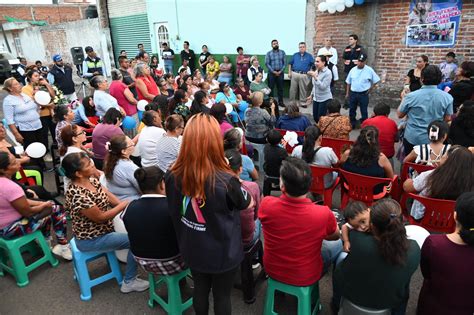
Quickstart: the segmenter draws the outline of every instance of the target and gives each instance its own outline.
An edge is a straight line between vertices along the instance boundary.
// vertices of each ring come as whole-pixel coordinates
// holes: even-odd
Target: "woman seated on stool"
[[[121,216],[124,222],[130,241],[130,248],[137,262],[144,270],[155,274],[170,275],[178,273],[182,271],[186,268],[185,264],[180,253],[175,231],[173,225],[169,212],[165,189],[164,176],[164,172],[156,166],[149,166],[151,167],[140,168],[135,171],[134,176],[140,187],[142,194],[140,198],[131,202]]]
[[[256,91],[251,96],[252,105],[245,113],[245,119],[247,127],[246,136],[247,140],[253,143],[264,144],[266,143],[266,136],[269,130],[272,129],[276,120],[275,113],[276,109],[274,104],[271,105],[271,115],[261,107],[263,103],[263,96],[262,92]]]
[[[127,234],[114,232],[112,219],[118,214],[124,210],[129,203],[126,201],[121,201],[100,184],[98,180],[93,177],[96,171],[94,164],[90,158],[84,152],[68,154],[61,163],[66,175],[72,181],[65,196],[66,202],[66,208],[69,209],[72,220],[72,226],[77,248],[83,252],[95,252],[100,251],[105,252],[130,248],[129,240]],[[121,288],[121,293],[128,293],[134,291],[143,291],[148,289],[149,285],[148,281],[142,280],[137,277],[137,265],[130,250],[127,259],[127,263],[125,275]]]
[[[68,245],[67,236],[67,226],[66,217],[62,206],[54,204],[52,201],[39,201],[27,199],[22,188],[10,179],[20,169],[20,164],[18,159],[10,153],[4,152],[0,152],[0,185],[2,188],[0,192],[0,237],[6,239],[12,239],[18,237],[40,230],[47,240],[51,243],[51,226],[52,224],[58,243],[52,250],[54,254],[62,257],[67,260],[71,260],[72,256]]]

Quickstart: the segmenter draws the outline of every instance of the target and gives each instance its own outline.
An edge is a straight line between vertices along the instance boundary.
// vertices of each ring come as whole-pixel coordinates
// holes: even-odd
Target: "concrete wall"
[[[160,47],[156,47],[156,36],[155,23],[168,22],[171,48],[179,53],[182,49],[183,40],[189,41],[191,47],[196,53],[200,53],[202,44],[207,44],[210,52],[219,54],[226,53],[235,53],[236,46],[242,46],[248,54],[264,54],[271,49],[271,39],[279,39],[280,47],[288,53],[297,51],[298,42],[305,40],[305,28],[306,0],[261,0],[257,1],[251,0],[231,1],[209,0],[198,1],[192,0],[147,0],[147,8],[153,52],[157,53]]]
[[[44,63],[48,64],[52,63],[52,56],[56,54],[61,54],[65,62],[72,63],[72,57],[70,53],[70,48],[75,47],[93,46],[99,56],[103,59],[107,69],[110,69],[110,64],[109,49],[111,49],[110,40],[107,29],[100,29],[98,19],[89,19],[41,27],[31,27],[18,32],[25,58],[31,63],[37,60],[41,60]],[[10,45],[13,51],[14,47],[13,42]]]

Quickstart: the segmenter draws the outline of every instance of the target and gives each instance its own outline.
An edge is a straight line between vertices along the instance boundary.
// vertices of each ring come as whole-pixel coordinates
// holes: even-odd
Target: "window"
[[[158,36],[158,41],[160,52],[160,56],[163,49],[162,46],[163,43],[167,43],[169,48],[170,46],[168,28],[164,25],[160,25],[158,28],[157,34]]]
[[[18,56],[24,56],[21,44],[21,41],[19,37],[18,38],[18,34],[15,34],[14,41],[15,46],[17,53]]]

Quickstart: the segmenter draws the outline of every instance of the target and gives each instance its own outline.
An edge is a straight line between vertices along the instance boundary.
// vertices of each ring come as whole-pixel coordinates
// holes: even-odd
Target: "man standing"
[[[290,101],[296,101],[296,104],[305,108],[307,107],[306,102],[307,98],[310,93],[311,89],[311,77],[307,74],[311,69],[314,63],[314,59],[312,55],[306,52],[306,44],[303,42],[299,42],[299,52],[294,54],[291,59],[288,66],[288,75],[291,80],[290,87]]]
[[[75,85],[72,77],[73,69],[68,65],[64,65],[62,58],[59,54],[53,56],[54,65],[48,73],[47,78],[50,84],[55,85],[58,89],[62,91],[65,98],[70,102],[77,100],[77,96],[75,92]]]
[[[146,52],[144,49],[144,45],[141,43],[140,42],[137,46],[138,50],[136,57],[138,57],[141,52],[147,53]]]
[[[329,51],[331,55],[330,59],[329,57],[329,62],[333,64],[333,65],[337,65],[338,57],[337,50],[333,47],[332,46],[332,41],[331,37],[326,37],[324,40],[324,47],[320,48],[318,51],[317,56],[321,55],[325,55],[324,53],[327,51]]]
[[[358,36],[355,34],[353,34],[349,36],[349,44],[345,49],[343,54],[344,64],[344,71],[347,75],[353,67],[357,64],[359,57],[362,53],[362,51],[363,47],[358,44]]]
[[[405,129],[403,143],[405,154],[407,155],[412,151],[414,146],[429,143],[427,131],[428,125],[435,120],[442,120],[449,121],[453,112],[453,97],[449,94],[436,88],[440,84],[442,77],[442,71],[436,66],[432,65],[428,65],[421,71],[421,80],[423,84],[421,88],[406,95],[399,107],[397,113],[399,118],[403,118],[408,115],[407,121]]]
[[[181,52],[181,58],[182,64],[184,64],[184,60],[187,60],[188,61],[188,65],[191,71],[191,73],[194,73],[195,67],[195,60],[196,62],[195,54],[193,50],[189,49],[189,43],[188,41],[184,41],[183,46],[184,49]]]
[[[173,74],[173,62],[175,53],[174,52],[171,48],[169,48],[167,43],[163,43],[162,46],[163,50],[162,51],[162,59],[164,60],[164,64],[165,72]]]
[[[26,72],[27,62],[25,58],[21,57],[22,58],[19,58],[20,63],[17,68],[17,72],[19,75],[18,81],[23,85],[27,84],[26,83]]]
[[[127,85],[127,86],[133,94],[135,98],[137,98],[137,94],[135,86],[135,81],[133,77],[128,58],[125,56],[120,56],[118,60],[119,62],[119,71],[121,72],[122,76],[123,77],[122,82]]]
[[[289,157],[281,163],[280,173],[280,186],[282,193],[281,197],[266,196],[262,201],[259,208],[258,215],[262,225],[265,242],[264,261],[265,270],[270,277],[277,281],[296,286],[309,286],[315,284],[328,269],[331,264],[342,251],[342,244],[339,240],[339,229],[334,215],[328,207],[314,204],[310,199],[306,197],[312,182],[311,170],[308,164],[299,158]]]
[[[97,56],[95,51],[94,50],[91,46],[88,46],[84,48],[87,55],[83,62],[83,77],[87,78],[90,80],[93,76],[100,75],[106,76],[106,73],[104,64],[101,59]]]
[[[278,98],[279,106],[285,107],[283,100],[284,71],[286,66],[286,55],[284,51],[279,49],[279,43],[275,38],[271,43],[272,47],[271,51],[267,52],[265,59],[265,65],[267,66],[269,73],[269,87],[272,91],[274,99],[275,95],[274,89],[276,83],[277,86]]]
[[[349,114],[351,122],[352,128],[356,129],[356,116],[357,106],[360,106],[361,117],[360,122],[361,123],[368,118],[368,112],[367,112],[369,100],[369,94],[375,85],[381,80],[372,68],[366,65],[367,56],[361,53],[357,61],[357,66],[351,69],[347,76],[346,83],[346,99],[349,99],[349,106],[350,110]]]

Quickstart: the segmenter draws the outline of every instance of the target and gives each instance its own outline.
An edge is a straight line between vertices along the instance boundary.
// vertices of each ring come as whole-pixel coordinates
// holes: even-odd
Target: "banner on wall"
[[[460,24],[462,8],[462,0],[413,0],[410,2],[409,19],[406,35],[406,45],[410,47],[430,46],[433,47],[453,47]]]

